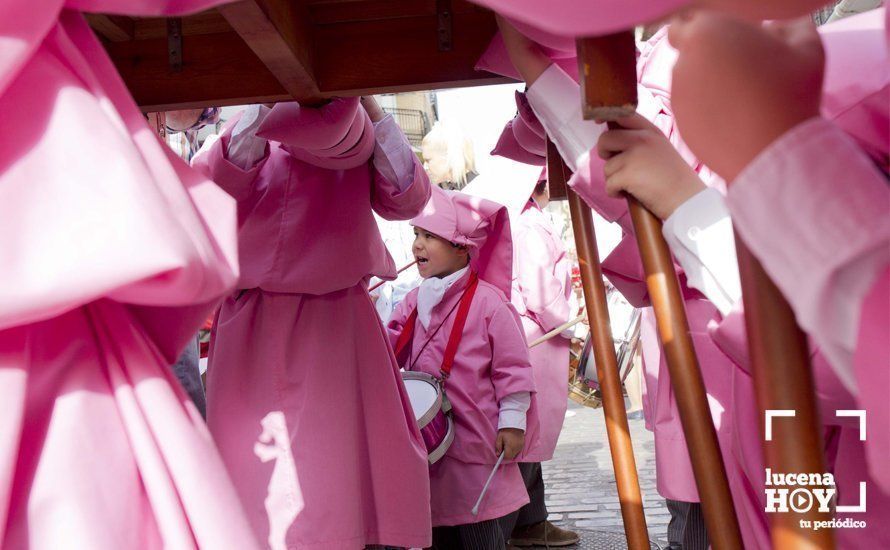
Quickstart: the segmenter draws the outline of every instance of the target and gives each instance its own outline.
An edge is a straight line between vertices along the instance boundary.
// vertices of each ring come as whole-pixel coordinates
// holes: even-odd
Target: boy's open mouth
[[[428,262],[428,258],[427,258],[420,256],[415,256],[418,265],[422,265]]]

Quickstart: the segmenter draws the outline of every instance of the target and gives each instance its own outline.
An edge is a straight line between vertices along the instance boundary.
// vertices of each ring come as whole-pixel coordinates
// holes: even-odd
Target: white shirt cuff
[[[702,292],[718,309],[723,315],[727,315],[735,303],[742,299],[732,222],[723,195],[714,189],[705,189],[684,202],[664,223],[662,231],[675,257],[683,268],[689,286]]]
[[[563,158],[572,170],[576,170],[579,157],[594,147],[607,126],[592,121],[584,120],[581,108],[580,86],[556,64],[551,64],[529,88],[526,93],[529,103]]]
[[[526,431],[527,412],[530,406],[531,400],[531,396],[530,392],[524,391],[519,391],[508,395],[501,399],[499,412],[498,429],[512,428]]]
[[[256,132],[271,109],[263,105],[249,105],[242,113],[240,118],[233,129],[227,151],[226,157],[228,161],[246,171],[254,167],[265,155],[268,140],[255,136]]]

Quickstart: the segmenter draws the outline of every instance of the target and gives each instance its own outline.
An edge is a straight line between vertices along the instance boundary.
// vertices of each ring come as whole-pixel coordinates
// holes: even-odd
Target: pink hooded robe
[[[497,458],[495,450],[500,400],[507,395],[522,391],[535,392],[534,378],[519,318],[509,299],[512,263],[510,228],[505,208],[492,202],[460,193],[433,188],[433,196],[424,212],[411,223],[453,242],[467,245],[470,250],[470,268],[479,274],[479,284],[471,305],[450,376],[445,385],[446,393],[453,406],[456,437],[444,457],[430,468],[433,526],[459,525],[499,518],[518,509],[530,500],[516,462],[523,460],[521,455],[514,461],[505,461],[493,479],[477,515],[472,515],[471,510]],[[469,271],[452,285],[432,311],[428,328],[416,321],[410,353],[405,352],[406,368],[438,376],[455,316],[449,314],[460,299],[469,280]],[[419,289],[415,289],[398,305],[388,324],[391,343],[395,343],[412,311],[416,308]],[[538,430],[534,394],[526,428],[526,450],[534,445]]]
[[[317,118],[313,110],[278,104],[258,132],[287,142],[270,141],[264,157],[247,171],[227,160],[231,130],[227,130],[208,152],[196,158],[195,164],[238,200],[241,274],[237,290],[223,304],[214,327],[207,384],[208,423],[259,539],[276,548],[360,549],[369,544],[421,547],[430,544],[429,490],[426,454],[385,333],[366,290],[368,277],[394,278],[395,267],[380,237],[372,210],[388,219],[406,219],[420,212],[430,195],[429,180],[412,154],[412,181],[402,192],[370,164],[364,143],[374,142],[357,99],[330,103]],[[299,153],[306,132],[318,134],[309,144],[338,143],[337,131],[349,132],[356,124],[364,127],[353,146],[366,151],[365,157],[349,160],[345,169],[323,168],[300,159],[330,166],[344,160],[311,152]],[[277,125],[291,133],[274,134]],[[340,117],[348,117],[349,124],[339,125]]]
[[[174,15],[205,9],[221,2],[112,2],[24,2],[13,0],[0,5],[0,123],[3,127],[0,165],[0,399],[0,548],[119,550],[123,548],[258,548],[229,478],[197,410],[180,388],[169,367],[218,301],[237,279],[234,201],[172,153],[147,126],[108,57],[78,10],[107,11],[137,15]]]
[[[520,315],[526,339],[529,344],[567,321],[570,314],[569,298],[572,292],[569,260],[560,236],[547,216],[533,201],[529,201],[519,217],[515,231],[516,257],[512,301]],[[564,420],[567,406],[567,389],[569,357],[569,341],[560,335],[529,349],[530,358],[534,373],[540,430],[537,446],[526,453],[524,460],[528,462],[542,462],[552,458]]]

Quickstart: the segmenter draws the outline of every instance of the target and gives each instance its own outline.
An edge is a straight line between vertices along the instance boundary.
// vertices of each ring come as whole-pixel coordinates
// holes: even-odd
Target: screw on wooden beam
[[[169,64],[171,71],[175,73],[181,72],[182,68],[182,18],[167,18],[167,25],[168,53]]]
[[[453,44],[453,22],[451,0],[436,0],[437,24],[438,50],[443,52],[452,50]]]

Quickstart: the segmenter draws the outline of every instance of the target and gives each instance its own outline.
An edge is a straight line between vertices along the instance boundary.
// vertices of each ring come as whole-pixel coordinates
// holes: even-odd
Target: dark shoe
[[[557,527],[547,520],[536,524],[515,528],[511,536],[510,544],[521,547],[536,546],[548,546],[559,547],[572,545],[580,541],[580,537],[577,533]]]

